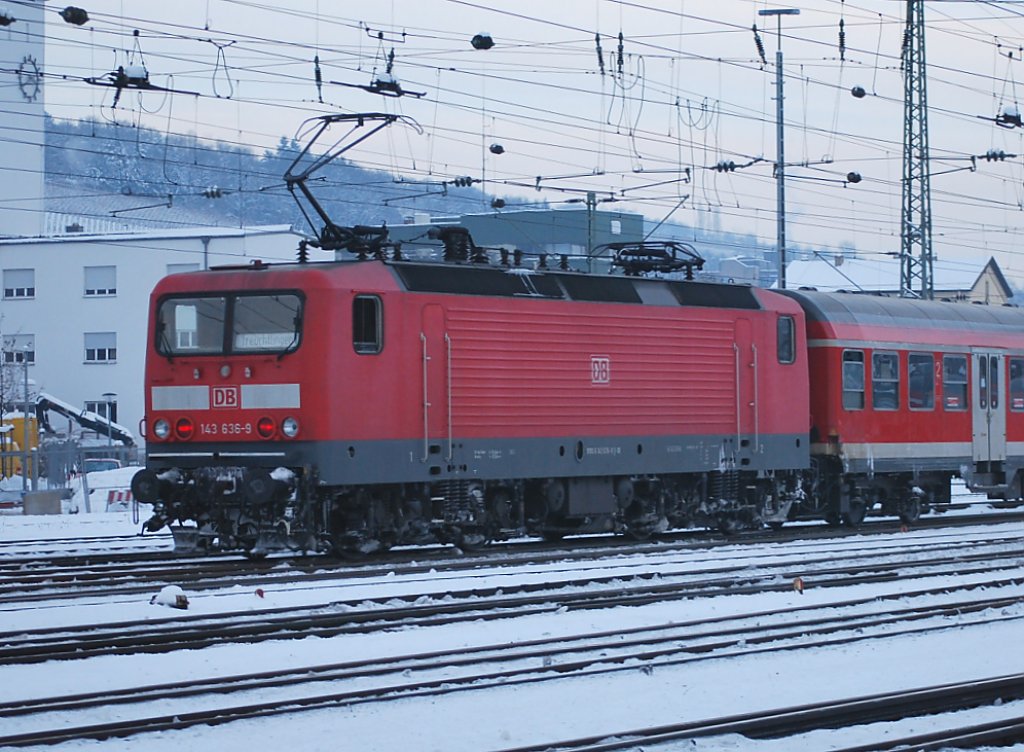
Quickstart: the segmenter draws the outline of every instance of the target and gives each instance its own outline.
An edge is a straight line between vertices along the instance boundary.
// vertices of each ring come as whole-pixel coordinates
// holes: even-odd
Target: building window
[[[934,356],[930,354],[912,354],[908,355],[908,363],[909,373],[908,378],[909,400],[909,408],[919,410],[934,410],[935,377],[934,362]]]
[[[946,410],[953,411],[968,410],[967,367],[967,358],[963,355],[944,355],[943,360],[943,382],[944,406]]]
[[[382,351],[382,306],[380,297],[367,295],[361,295],[354,298],[353,307],[353,345],[356,352],[362,354],[375,354]]]
[[[7,364],[18,364],[27,363],[31,365],[35,363],[35,351],[34,334],[17,334],[3,337],[2,346],[2,363]]]
[[[198,271],[201,266],[197,263],[173,263],[171,264],[167,264],[166,269],[166,274],[168,275],[187,272]]]
[[[793,316],[780,316],[777,322],[777,355],[779,363],[784,364],[791,364],[795,362],[795,326]]]
[[[864,395],[865,382],[864,375],[864,353],[860,351],[844,351],[843,355],[842,370],[843,389],[842,402],[844,408],[850,410],[858,410],[863,409],[865,404]]]
[[[116,266],[86,266],[84,270],[85,287],[84,292],[86,296],[116,296]]]
[[[1009,383],[1010,409],[1014,411],[1024,411],[1024,359],[1018,358],[1009,358]]]
[[[85,349],[85,363],[107,363],[116,361],[116,333],[110,332],[85,333],[84,337]]]
[[[874,409],[883,410],[899,410],[899,357],[897,352],[875,352],[872,358],[872,403]]]
[[[117,419],[117,403],[114,399],[109,402],[105,401],[85,401],[85,410],[96,414],[110,421],[116,423]],[[109,404],[110,415],[107,414]],[[103,434],[102,429],[98,433]]]
[[[3,274],[3,299],[30,299],[35,297],[34,269],[4,269]]]

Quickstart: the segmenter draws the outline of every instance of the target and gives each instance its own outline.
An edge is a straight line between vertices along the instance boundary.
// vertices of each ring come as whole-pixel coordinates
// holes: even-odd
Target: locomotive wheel
[[[652,531],[648,526],[638,525],[640,526],[627,525],[624,532],[627,537],[635,541],[645,541],[651,539]]]
[[[490,539],[486,534],[478,530],[470,530],[468,531],[460,529],[456,536],[455,545],[464,551],[469,552],[477,552],[489,543]]]

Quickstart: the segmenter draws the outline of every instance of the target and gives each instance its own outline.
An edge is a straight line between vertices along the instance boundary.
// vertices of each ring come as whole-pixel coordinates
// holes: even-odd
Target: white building
[[[0,27],[0,376],[0,403],[17,404],[24,399],[25,372],[35,388],[71,405],[106,416],[109,403],[112,419],[137,434],[144,410],[143,385],[149,295],[157,281],[167,274],[221,265],[294,259],[298,238],[287,226],[239,228],[205,227],[178,229],[188,222],[204,225],[209,219],[168,211],[162,222],[140,216],[137,197],[93,196],[84,200],[77,192],[44,182],[44,10],[44,3],[10,3],[0,0],[0,14],[14,22]],[[311,258],[330,258],[329,254],[312,253]],[[44,188],[54,194],[44,203]]]
[[[69,403],[106,416],[107,394],[113,394],[111,419],[137,433],[144,411],[143,384],[149,296],[156,282],[167,274],[229,264],[247,264],[254,260],[294,260],[298,238],[287,225],[249,228],[207,228],[115,235],[46,237],[0,240],[0,355],[9,373],[18,371],[27,360],[29,375],[36,388]],[[16,399],[23,400],[21,380],[13,378]]]

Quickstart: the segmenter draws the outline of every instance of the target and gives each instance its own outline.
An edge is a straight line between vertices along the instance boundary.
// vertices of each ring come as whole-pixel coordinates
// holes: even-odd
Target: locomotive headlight
[[[169,436],[171,429],[170,423],[166,420],[161,418],[156,421],[153,428],[155,437],[161,440],[165,439]]]
[[[282,431],[288,438],[293,438],[298,434],[299,428],[298,421],[292,417],[286,417],[280,426]]]

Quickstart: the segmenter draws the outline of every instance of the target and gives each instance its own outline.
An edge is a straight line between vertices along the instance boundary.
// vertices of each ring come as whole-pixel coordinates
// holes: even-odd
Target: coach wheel
[[[716,522],[716,527],[718,531],[724,535],[731,536],[741,531],[743,526],[739,519],[732,515],[723,514],[718,516]]]
[[[845,515],[845,521],[848,527],[858,527],[864,520],[866,513],[866,505],[862,498],[858,497],[850,500],[848,510]]]
[[[917,496],[911,496],[899,502],[898,511],[900,520],[905,523],[912,523],[919,519],[921,512],[921,499]]]

